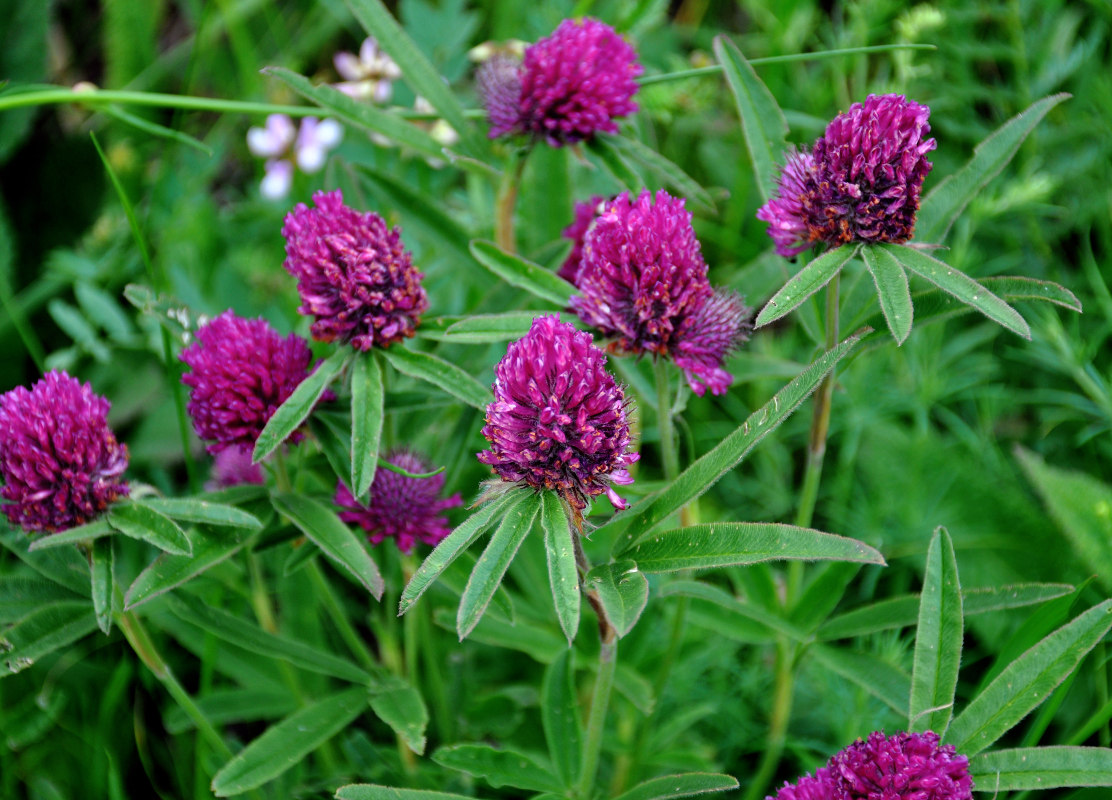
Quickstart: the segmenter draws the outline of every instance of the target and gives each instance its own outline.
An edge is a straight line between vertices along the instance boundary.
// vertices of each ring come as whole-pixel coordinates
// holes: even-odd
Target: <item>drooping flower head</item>
[[[497,138],[518,131],[521,118],[521,59],[507,53],[495,53],[479,67],[476,73],[476,87],[481,101],[486,111],[490,129],[488,134],[489,138]]]
[[[559,270],[558,275],[573,285],[577,285],[577,277],[583,254],[583,246],[586,234],[591,225],[602,211],[605,198],[597,195],[591,197],[588,201],[575,203],[573,222],[562,231],[562,237],[571,241],[573,246],[571,251]]]
[[[272,415],[308,374],[312,356],[307,341],[293,333],[283,339],[264,319],[243,319],[228,310],[199,328],[194,342],[183,350],[180,357],[192,370],[182,375],[182,383],[191,388],[187,409],[197,435],[208,443],[209,453],[217,453],[229,447],[252,449],[258,436]]]
[[[393,342],[413,335],[421,314],[428,308],[427,296],[420,282],[423,275],[413,266],[411,254],[403,248],[398,227],[390,230],[378,214],[358,212],[343,205],[342,192],[337,190],[314,194],[315,209],[299,203],[286,218],[282,233],[286,240],[285,269],[298,280],[298,290],[302,300],[300,312],[317,318],[311,327],[313,338],[319,341],[348,343],[357,350],[368,351],[372,346],[384,347]]]
[[[590,334],[576,330],[570,323],[562,323],[556,315],[536,318],[526,336],[510,345],[495,370],[494,401],[488,408],[483,433],[492,446],[478,455],[479,461],[492,466],[502,480],[526,485],[539,490],[555,490],[576,509],[585,509],[588,499],[605,492],[616,509],[628,507],[611,486],[633,482],[626,468],[637,460],[639,455],[627,451],[630,441],[626,402],[622,388],[605,369],[606,355],[593,345]]]
[[[866,740],[859,740],[832,757],[827,766],[836,785],[845,793],[840,796],[851,800],[971,800],[973,783],[969,774],[967,757],[957,754],[953,745],[940,745],[940,738],[935,732],[915,733],[900,732],[888,737],[878,731],[869,734]]]
[[[342,481],[338,483],[334,503],[343,509],[339,514],[340,519],[358,525],[368,532],[371,543],[377,544],[388,538],[394,539],[400,551],[409,554],[417,541],[434,546],[449,534],[451,528],[442,512],[450,508],[462,505],[462,499],[458,493],[446,498],[439,497],[445,480],[443,473],[421,478],[410,477],[379,467],[376,471],[369,493],[368,505],[361,504]],[[397,450],[385,456],[387,461],[411,473],[424,473],[429,471],[429,466],[423,458],[409,450]]]
[[[50,371],[29,390],[20,386],[0,396],[0,496],[7,502],[0,507],[11,523],[29,531],[60,532],[92,521],[120,497],[128,494],[128,483],[121,477],[128,464],[127,446],[120,444],[106,423],[110,402],[94,393],[89,383],[83,384],[63,371]]]
[[[209,491],[245,484],[253,484],[260,485],[265,483],[265,476],[261,466],[252,461],[252,448],[241,445],[234,445],[215,453],[210,480],[206,482],[205,489]]]
[[[935,139],[928,137],[930,108],[898,95],[871,95],[862,103],[857,103],[831,121],[822,137],[817,140],[809,157],[791,153],[780,176],[777,195],[758,211],[757,217],[771,224],[769,230],[779,254],[790,257],[816,242],[838,245],[852,241],[901,243],[912,237],[922,184],[932,165],[925,155],[936,147]]]
[[[480,76],[480,92],[490,116],[492,137],[512,133],[522,133],[543,139],[555,147],[588,139],[598,132],[617,133],[617,127],[613,120],[634,113],[638,106],[632,99],[638,88],[635,79],[643,70],[632,47],[608,25],[591,17],[581,21],[563,20],[553,33],[527,48],[519,70],[514,74],[512,62],[506,61]],[[515,109],[512,103],[515,93],[518,101]]]
[[[580,318],[615,340],[610,347],[619,353],[640,354],[647,352],[673,359],[684,370],[690,387],[701,396],[708,386],[716,394],[726,391],[732,378],[721,367],[724,357],[749,334],[749,312],[735,294],[714,292],[707,276],[707,267],[682,198],[674,198],[662,189],[654,196],[646,190],[633,201],[627,192],[610,201],[585,234],[582,259],[575,283],[582,293],[569,301]]]

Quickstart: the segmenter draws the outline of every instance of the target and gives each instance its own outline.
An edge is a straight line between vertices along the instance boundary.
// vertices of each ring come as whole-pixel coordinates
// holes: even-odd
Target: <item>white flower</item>
[[[369,36],[362,44],[358,56],[348,52],[341,52],[334,55],[334,64],[337,72],[344,81],[334,85],[338,90],[357,100],[371,100],[376,103],[383,104],[389,101],[392,95],[392,82],[401,77],[401,71],[397,64],[386,54],[380,50],[374,38]]]
[[[264,177],[260,185],[260,192],[266,199],[275,200],[284,198],[290,191],[294,174],[294,164],[308,175],[314,173],[323,168],[328,152],[338,145],[343,135],[343,128],[335,121],[330,119],[320,120],[314,117],[306,117],[301,120],[300,127],[296,128],[288,116],[281,114],[269,115],[264,128],[251,127],[247,135],[248,150],[256,156],[267,159]]]

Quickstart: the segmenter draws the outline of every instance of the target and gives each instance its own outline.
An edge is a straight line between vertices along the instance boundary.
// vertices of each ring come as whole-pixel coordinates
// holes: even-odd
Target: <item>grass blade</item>
[[[432,384],[463,402],[484,412],[494,399],[491,391],[472,376],[460,368],[431,354],[412,351],[400,346],[393,346],[382,351],[387,361],[401,373]]]
[[[808,298],[832,280],[856,253],[857,245],[847,244],[833,250],[829,250],[811,261],[790,279],[767,303],[758,315],[755,321],[757,327],[763,326],[781,318],[799,306]]]
[[[887,251],[869,246],[861,247],[861,253],[866,267],[873,279],[884,318],[897,344],[901,346],[911,332],[913,321],[913,309],[908,278],[901,264]]]
[[[577,293],[576,288],[548,269],[505,252],[489,241],[481,240],[473,240],[470,245],[470,251],[476,260],[494,274],[511,285],[525,290],[537,297],[561,307],[566,307],[572,295]]]
[[[1050,746],[1001,750],[981,754],[969,759],[969,771],[979,791],[998,792],[1021,790],[1039,790],[1070,787],[1112,786],[1112,749],[1098,747]]]
[[[354,360],[351,376],[351,454],[350,486],[356,498],[364,498],[368,493],[376,472],[383,421],[384,396],[382,369],[374,353],[360,353]]]
[[[310,414],[329,384],[354,355],[355,351],[347,347],[339,347],[309,375],[298,386],[272,415],[257,438],[252,457],[254,463],[258,463],[275,450],[299,427]]]
[[[963,615],[961,590],[952,541],[946,529],[939,527],[935,532],[929,545],[923,589],[921,593],[909,705],[909,731],[916,732],[934,731],[944,733],[951,718],[961,658],[963,637]]]

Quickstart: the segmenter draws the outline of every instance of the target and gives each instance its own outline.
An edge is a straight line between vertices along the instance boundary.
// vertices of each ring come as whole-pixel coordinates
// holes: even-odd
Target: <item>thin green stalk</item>
[[[424,645],[422,661],[425,667],[422,687],[427,690],[426,699],[431,702],[433,715],[441,741],[450,742],[455,741],[455,718],[440,663],[439,655],[437,651],[438,639],[434,634],[432,616],[432,603],[421,603],[418,608],[409,610],[410,615],[417,615],[420,625],[419,634]]]
[[[591,796],[599,763],[606,716],[617,662],[617,638],[600,643],[598,673],[593,692],[588,719],[582,762],[582,770],[576,795],[582,800],[588,800]]]
[[[335,626],[351,652],[363,667],[371,671],[377,670],[379,666],[369,648],[353,626],[346,612],[332,588],[324,576],[319,565],[315,560],[311,560],[305,568],[313,584],[315,592],[323,604],[330,620]]]
[[[514,229],[514,218],[519,187],[529,151],[522,154],[515,152],[511,157],[511,162],[503,172],[497,196],[494,224],[495,243],[507,253],[516,253],[516,239]]]
[[[782,636],[778,642],[772,705],[765,749],[758,767],[742,800],[758,800],[766,795],[766,789],[775,775],[784,748],[791,711],[794,679],[794,645]]]
[[[656,382],[657,417],[660,440],[661,459],[665,477],[669,481],[674,480],[679,473],[679,466],[678,455],[675,444],[675,435],[672,414],[672,400],[669,386],[668,365],[665,359],[659,357],[654,360],[654,370]]]

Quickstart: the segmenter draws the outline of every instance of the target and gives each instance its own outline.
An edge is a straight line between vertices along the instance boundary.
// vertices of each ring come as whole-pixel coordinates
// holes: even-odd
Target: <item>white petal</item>
[[[265,175],[260,185],[260,193],[266,198],[272,200],[282,199],[288,194],[291,187],[293,174],[293,165],[287,160],[276,160],[267,162]]]
[[[349,52],[341,52],[334,55],[334,65],[338,74],[347,81],[356,81],[361,79],[364,75],[364,71],[363,66],[355,55]]]
[[[316,129],[315,139],[318,145],[327,150],[334,148],[339,144],[343,137],[343,128],[339,123],[332,119],[325,119],[319,123]]]
[[[326,157],[326,150],[314,142],[307,146],[299,146],[297,150],[297,163],[299,168],[305,173],[310,174],[317,172],[323,167]]]

